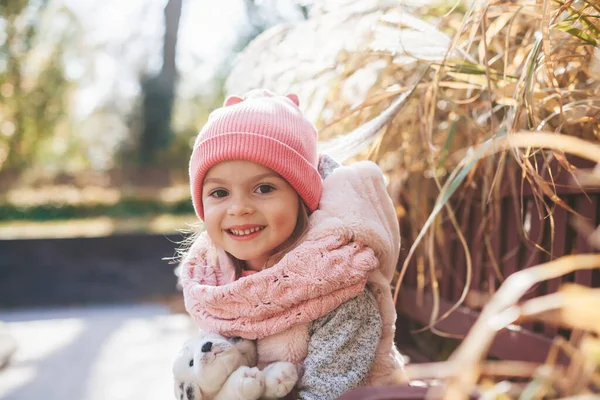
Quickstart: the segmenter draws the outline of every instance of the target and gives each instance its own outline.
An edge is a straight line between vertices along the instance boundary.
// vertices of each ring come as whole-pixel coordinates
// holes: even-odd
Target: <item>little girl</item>
[[[339,166],[330,157],[317,155],[317,130],[301,113],[296,95],[279,96],[265,90],[256,90],[243,97],[233,96],[226,99],[223,107],[214,111],[197,137],[189,167],[193,205],[205,228],[184,256],[179,271],[186,308],[201,329],[231,337],[257,339],[259,369],[275,361],[288,361],[296,364],[301,375],[295,397],[305,400],[335,399],[345,392],[358,386],[398,384],[404,382],[403,361],[393,342],[396,316],[390,285],[397,261],[400,241],[398,224],[393,204],[387,193],[381,171],[373,162],[359,162],[349,166]]]

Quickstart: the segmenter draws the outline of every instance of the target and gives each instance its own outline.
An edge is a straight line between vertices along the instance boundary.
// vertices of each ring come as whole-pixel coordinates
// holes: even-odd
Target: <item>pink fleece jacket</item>
[[[335,169],[323,183],[323,194],[318,208],[310,217],[308,230],[303,242],[272,267],[234,282],[234,267],[223,251],[215,248],[204,233],[191,247],[181,266],[180,274],[186,308],[202,329],[220,333],[258,339],[259,360],[262,365],[281,360],[302,364],[308,350],[308,323],[330,312],[344,302],[358,295],[367,285],[378,302],[383,324],[377,355],[369,376],[369,385],[397,384],[406,381],[402,359],[394,345],[394,338],[396,315],[390,284],[398,259],[400,241],[399,228],[393,204],[387,193],[382,172],[376,164],[366,161]]]

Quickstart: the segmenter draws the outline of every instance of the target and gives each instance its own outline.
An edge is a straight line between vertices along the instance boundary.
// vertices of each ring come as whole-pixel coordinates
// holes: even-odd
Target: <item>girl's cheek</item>
[[[297,205],[291,205],[287,206],[278,208],[276,213],[273,217],[278,226],[286,226],[291,229],[295,228],[295,226],[297,219],[297,210]]]

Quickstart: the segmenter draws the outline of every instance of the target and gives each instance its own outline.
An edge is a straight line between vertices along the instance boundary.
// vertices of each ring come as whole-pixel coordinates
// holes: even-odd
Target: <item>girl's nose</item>
[[[231,215],[236,216],[251,214],[253,213],[253,208],[250,203],[250,202],[245,199],[241,198],[233,198],[231,203],[228,209],[228,213]]]

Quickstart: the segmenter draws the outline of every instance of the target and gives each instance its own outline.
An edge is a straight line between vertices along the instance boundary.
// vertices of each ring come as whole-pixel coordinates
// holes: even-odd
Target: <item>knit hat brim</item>
[[[191,190],[193,205],[196,213],[200,219],[204,221],[204,214],[202,200],[202,187],[205,176],[209,169],[222,161],[243,160],[254,162],[266,166],[280,175],[295,189],[311,212],[317,210],[322,191],[322,181],[317,169],[296,151],[284,143],[270,137],[247,132],[228,132],[207,139],[197,144],[191,156],[189,169]],[[278,157],[271,156],[276,153]]]

